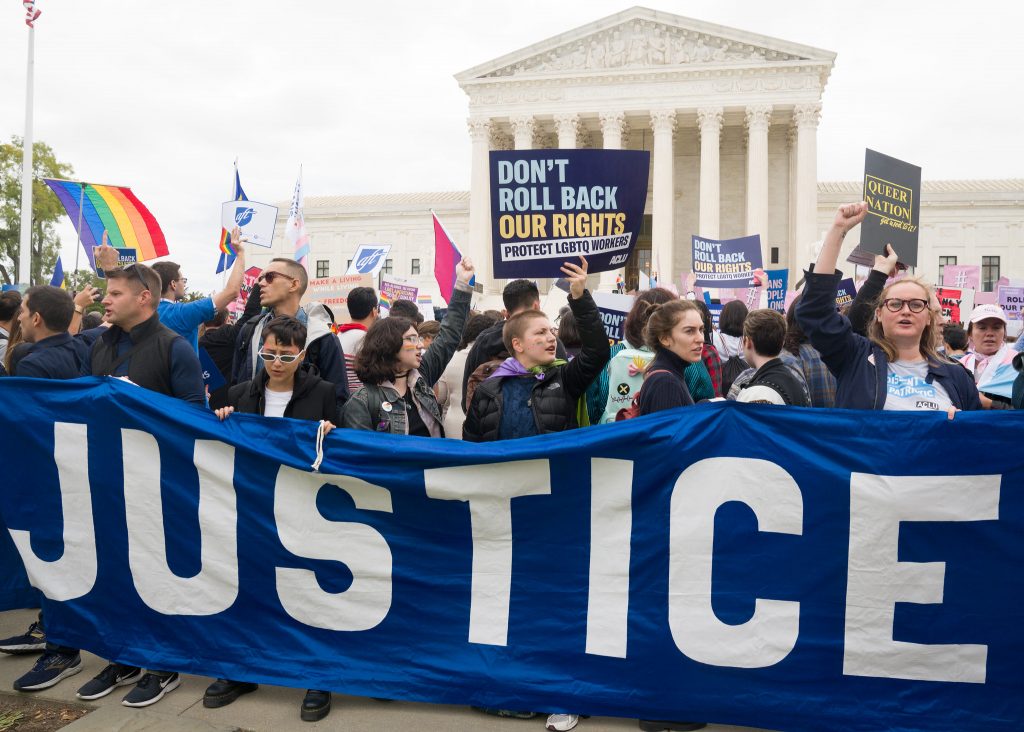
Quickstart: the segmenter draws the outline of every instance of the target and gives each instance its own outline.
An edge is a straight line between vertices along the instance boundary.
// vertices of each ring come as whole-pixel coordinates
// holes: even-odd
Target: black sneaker
[[[206,689],[203,700],[204,708],[218,708],[229,705],[242,695],[256,691],[258,687],[257,683],[235,681],[224,679],[218,679]]]
[[[55,652],[46,652],[36,663],[30,671],[16,680],[13,684],[14,690],[28,692],[46,689],[55,685],[63,679],[76,674],[82,670],[80,653],[66,654]]]
[[[117,663],[112,663],[107,666],[96,676],[79,689],[76,694],[77,698],[84,700],[94,700],[105,696],[118,687],[136,683],[142,676],[142,669]]]
[[[40,622],[32,622],[26,633],[0,640],[0,652],[11,654],[23,654],[41,652],[45,651],[46,645],[46,639],[45,632]]]
[[[327,691],[313,690],[308,690],[303,700],[300,710],[300,716],[303,721],[314,722],[318,721],[324,718],[329,714],[331,707],[331,693]]]
[[[179,673],[159,674],[150,672],[144,674],[134,689],[123,698],[122,705],[130,707],[145,707],[156,703],[168,693],[178,687],[180,683]]]

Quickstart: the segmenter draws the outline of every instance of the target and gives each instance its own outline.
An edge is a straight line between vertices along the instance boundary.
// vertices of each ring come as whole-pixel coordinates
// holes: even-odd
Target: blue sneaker
[[[175,672],[146,672],[134,689],[123,698],[122,705],[130,707],[145,707],[156,703],[168,693],[177,688],[180,682],[179,674]]]
[[[0,652],[11,654],[23,654],[41,652],[45,651],[46,645],[46,639],[45,632],[40,622],[33,622],[26,633],[0,640]]]
[[[31,692],[50,688],[63,679],[76,674],[82,670],[82,664],[79,652],[68,654],[54,652],[47,652],[39,659],[31,670],[13,683],[13,688],[17,691]]]

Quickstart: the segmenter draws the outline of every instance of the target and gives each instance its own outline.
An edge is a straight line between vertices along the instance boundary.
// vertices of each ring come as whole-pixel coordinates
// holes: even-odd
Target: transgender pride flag
[[[434,274],[442,296],[446,303],[450,303],[456,280],[456,265],[462,260],[462,255],[433,211],[431,211],[435,236],[435,247]],[[475,283],[475,277],[470,284]]]
[[[304,228],[302,182],[302,171],[300,165],[300,173],[294,191],[285,233],[288,240],[292,242],[294,249],[293,258],[308,270],[307,258],[310,253],[310,239]]]

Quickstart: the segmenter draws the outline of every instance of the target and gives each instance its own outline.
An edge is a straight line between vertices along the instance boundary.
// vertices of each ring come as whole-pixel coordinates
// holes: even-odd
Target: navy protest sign
[[[863,193],[864,199],[868,204],[868,213],[860,227],[860,242],[848,258],[849,262],[872,267],[876,255],[884,254],[886,245],[891,244],[898,255],[900,263],[910,266],[917,266],[920,208],[921,168],[867,148],[865,158],[865,169]]]
[[[133,248],[115,248],[118,256],[118,266],[122,268],[138,262],[137,249]],[[97,265],[95,271],[98,278],[105,279],[106,277],[104,270]]]
[[[692,260],[696,286],[718,288],[746,288],[750,283],[754,270],[762,268],[762,259],[760,237],[756,235],[726,240],[714,240],[693,235],[692,240]]]
[[[766,274],[768,278],[767,293],[767,307],[783,314],[786,309],[786,299],[788,280],[788,270],[782,269],[780,270],[767,270]]]
[[[490,152],[490,180],[492,215],[493,274],[499,278],[560,277],[563,262],[586,256],[591,273],[620,269],[628,258],[640,230],[646,198],[650,155],[647,151],[587,150],[540,150],[494,151]]]
[[[837,309],[852,303],[856,295],[856,288],[855,281],[851,278],[847,278],[840,281],[837,286],[836,295],[836,305]]]
[[[593,297],[598,308],[606,334],[611,342],[616,343],[624,340],[624,322],[634,302],[634,295],[594,292]]]

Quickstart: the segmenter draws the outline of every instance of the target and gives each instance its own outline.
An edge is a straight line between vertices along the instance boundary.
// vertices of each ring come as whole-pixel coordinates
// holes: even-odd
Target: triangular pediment
[[[499,80],[515,77],[536,77],[561,76],[582,72],[623,72],[709,66],[752,66],[797,61],[819,62],[831,65],[836,56],[832,52],[641,7],[635,7],[554,37],[455,75],[459,82]]]

